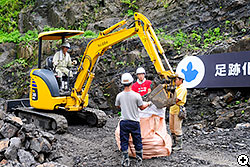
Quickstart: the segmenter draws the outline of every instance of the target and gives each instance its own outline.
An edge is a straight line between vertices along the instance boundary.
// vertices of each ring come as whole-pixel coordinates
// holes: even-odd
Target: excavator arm
[[[75,98],[77,102],[76,102],[75,106],[81,106],[86,107],[86,102],[87,94],[94,76],[94,73],[97,66],[99,60],[102,55],[115,44],[120,42],[134,35],[138,35],[153,63],[158,74],[170,84],[166,85],[166,89],[168,86],[168,90],[171,86],[173,88],[174,84],[173,79],[176,77],[166,57],[165,56],[164,51],[154,31],[150,22],[146,17],[139,13],[134,13],[134,27],[128,28],[124,28],[118,31],[114,32],[113,31],[125,25],[128,21],[124,20],[101,32],[97,38],[90,41],[86,48],[78,70],[78,75],[71,94],[71,97]],[[158,52],[162,55],[170,71],[166,71],[164,67]],[[84,89],[82,89],[84,85]],[[81,96],[78,95],[81,94]],[[67,106],[72,107],[73,106]]]
[[[158,107],[156,104],[159,104],[160,108],[171,105],[175,103],[174,96],[174,80],[176,76],[173,71],[164,53],[164,51],[148,19],[140,13],[134,13],[134,23],[133,27],[125,28],[118,30],[117,29],[126,25],[128,21],[124,20],[101,32],[97,38],[90,41],[86,48],[78,69],[77,77],[70,95],[67,94],[63,95],[59,94],[58,84],[53,72],[46,69],[40,69],[40,62],[42,47],[42,40],[54,40],[61,39],[63,40],[68,37],[84,33],[81,31],[77,31],[67,30],[46,32],[39,34],[39,63],[38,65],[39,69],[33,69],[30,74],[31,78],[30,91],[30,95],[29,99],[24,99],[8,100],[6,107],[7,111],[13,111],[17,115],[46,129],[51,129],[60,132],[65,132],[67,129],[67,122],[66,118],[58,113],[66,114],[65,111],[77,114],[80,119],[92,126],[103,127],[106,122],[106,115],[103,111],[96,109],[88,108],[88,91],[90,88],[99,59],[103,54],[115,44],[120,42],[132,36],[137,34],[142,42],[157,72],[163,80],[166,80],[165,84],[159,84],[147,97]],[[161,60],[160,55],[162,55],[166,62],[168,71],[166,71]],[[47,111],[55,112],[54,114]]]

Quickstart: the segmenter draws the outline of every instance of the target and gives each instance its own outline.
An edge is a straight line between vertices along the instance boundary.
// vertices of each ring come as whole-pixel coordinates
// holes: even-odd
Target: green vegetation
[[[124,46],[122,45],[120,49],[121,51],[125,51],[126,50]]]
[[[18,44],[22,42],[27,43],[30,41],[38,41],[38,31],[36,30],[32,31],[30,30],[27,32],[23,34],[16,30],[12,32],[8,33],[9,32],[5,32],[1,30],[0,31],[0,43],[8,42],[12,42]],[[88,30],[82,35],[80,35],[72,37],[73,38],[79,39],[83,37],[82,36],[86,38],[96,38],[98,35],[95,33],[89,30]],[[61,30],[65,30],[65,28],[57,28],[45,26],[43,31],[50,31]]]
[[[226,20],[223,25],[215,28],[211,28],[207,30],[204,30],[200,28],[197,28],[191,32],[184,32],[180,30],[172,34],[168,34],[163,30],[168,28],[166,27],[157,29],[156,32],[159,38],[165,39],[179,54],[182,49],[187,50],[205,50],[212,45],[217,41],[225,40],[229,37],[222,31],[222,26],[228,33],[226,34],[230,35],[234,20]],[[37,30],[29,31],[23,34],[19,32],[17,28],[18,24],[18,15],[22,9],[33,6],[36,0],[28,0],[24,1],[18,0],[0,0],[0,24],[1,28],[0,33],[0,43],[8,42],[12,42],[18,44],[22,43],[22,45],[30,42],[31,41],[37,41],[38,32]],[[126,15],[130,16],[134,14],[135,11],[138,10],[138,4],[136,0],[121,0],[119,1],[125,5]],[[82,35],[71,37],[74,38],[79,39],[83,37],[88,38],[95,38],[99,35],[89,30],[88,30]],[[88,22],[83,21],[77,25],[73,25],[67,28],[72,29],[86,29]],[[156,0],[163,4],[166,9],[172,2],[172,0]],[[62,30],[66,28],[57,28],[46,26],[42,31],[47,31]],[[240,30],[242,33],[246,33],[247,29],[244,28]],[[250,25],[250,16],[247,21]],[[121,51],[124,51],[124,48],[121,48]],[[136,35],[130,38],[132,38],[139,35]]]
[[[24,1],[18,0],[0,0],[0,28],[1,26],[0,35],[0,43],[9,42],[13,42],[17,44],[23,42],[26,44],[30,41],[37,41],[38,31],[36,30],[31,31],[31,30],[23,34],[18,31],[18,16],[21,10],[27,8],[34,6],[35,0],[28,0]],[[69,29],[84,29],[88,26],[86,22],[82,22],[78,27],[69,27]],[[87,38],[94,38],[98,36],[94,33],[90,31],[85,31],[87,32],[83,36]],[[61,30],[66,28],[54,28],[47,26],[45,27],[44,27],[43,31],[46,31]],[[134,7],[134,2],[131,2],[131,7]],[[81,38],[81,36],[79,37],[74,37],[77,38]]]
[[[60,28],[53,27],[47,26],[46,25],[43,29],[44,32],[49,31],[63,30],[67,30],[66,29],[62,27]]]
[[[96,38],[98,35],[90,30],[88,30],[84,32],[83,36],[86,38]]]
[[[119,0],[123,3],[129,5],[129,8],[138,9],[138,6],[134,3],[136,3],[136,0]]]
[[[5,32],[1,30],[0,31],[0,43],[9,42],[13,42],[19,44],[20,42],[24,42],[26,43],[30,41],[37,41],[38,31],[33,31],[29,30],[27,33],[23,34],[22,34],[18,31],[16,30],[10,33]]]
[[[21,10],[22,9],[28,6],[30,6],[34,4],[35,0],[28,0],[24,1],[16,0],[0,0],[0,26],[2,31],[5,32],[12,32],[17,30],[18,24],[18,16]]]
[[[240,30],[243,32],[244,34],[247,30],[244,28]]]
[[[204,117],[204,112],[201,112],[200,115],[202,117]]]
[[[227,25],[231,23],[229,20],[226,20],[225,23]]]
[[[109,97],[110,97],[110,94],[108,93],[104,93],[104,96]]]
[[[81,30],[86,30],[86,29],[88,25],[88,23],[84,21],[80,23],[78,29]]]
[[[129,16],[135,15],[134,14],[134,12],[139,8],[136,4],[136,0],[120,0],[120,2],[125,4],[129,6],[127,7],[130,9],[128,9],[126,14]]]
[[[8,68],[16,63],[20,64],[24,67],[28,66],[28,64],[26,60],[22,58],[18,59],[16,59],[13,61],[3,66],[3,68]]]
[[[157,2],[162,2],[163,4],[164,9],[165,8],[169,8],[167,7],[171,4],[169,3],[172,3],[172,1],[169,2],[169,0],[157,0]]]
[[[237,105],[241,103],[240,101],[236,101],[235,104]]]
[[[116,65],[120,65],[124,66],[126,63],[123,61],[119,61],[121,62],[117,62]]]
[[[234,101],[227,105],[227,108],[232,108],[243,103],[248,103],[248,100],[247,99],[243,100],[245,99],[241,100]],[[242,110],[242,114],[243,113],[246,111]]]
[[[206,31],[203,31],[203,30],[199,28],[196,30],[194,30],[190,33],[185,33],[181,30],[173,34],[169,35],[166,34],[162,28],[156,30],[156,34],[157,34],[159,38],[162,38],[168,41],[168,43],[174,47],[177,51],[177,52],[181,50],[181,49],[194,50],[203,50],[207,48],[211,45],[215,43],[216,41],[223,40],[227,39],[227,35],[226,37],[224,33],[222,33],[220,27],[216,27],[218,28],[211,29],[211,28]]]

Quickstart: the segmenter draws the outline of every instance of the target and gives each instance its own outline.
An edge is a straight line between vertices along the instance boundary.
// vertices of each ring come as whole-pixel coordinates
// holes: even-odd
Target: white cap
[[[146,73],[144,68],[143,67],[139,67],[136,71],[136,74],[141,74],[141,73],[145,74]]]
[[[124,84],[129,84],[133,82],[133,78],[130,73],[124,73],[121,78],[121,83]]]
[[[177,73],[176,73],[179,79],[180,78],[184,80],[185,80],[185,75],[181,72]]]
[[[67,43],[63,43],[61,46],[61,47],[65,47],[70,48],[70,44],[66,42]]]

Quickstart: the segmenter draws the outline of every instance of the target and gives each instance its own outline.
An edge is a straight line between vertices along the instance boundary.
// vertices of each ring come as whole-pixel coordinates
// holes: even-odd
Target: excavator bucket
[[[159,84],[156,88],[152,90],[152,92],[148,95],[147,99],[149,100],[147,101],[152,101],[153,104],[158,108],[168,107],[168,108],[173,105],[175,104],[176,100],[176,95],[175,91],[174,93],[170,92],[168,94],[164,88],[164,85],[163,84]]]

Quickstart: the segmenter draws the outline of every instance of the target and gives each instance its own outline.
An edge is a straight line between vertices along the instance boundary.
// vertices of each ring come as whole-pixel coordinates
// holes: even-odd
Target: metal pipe
[[[39,38],[39,46],[38,59],[38,67],[40,70],[41,66],[41,61],[42,47],[42,38]]]
[[[65,41],[65,36],[62,36],[62,45]]]
[[[59,109],[65,110],[65,107],[58,106],[58,110]]]
[[[100,56],[98,56],[97,60],[94,66],[92,73],[94,73],[96,69],[100,59]],[[99,53],[98,52],[98,54],[99,54]]]
[[[169,62],[164,53],[162,55],[168,67],[172,74],[174,74],[174,72]]]

